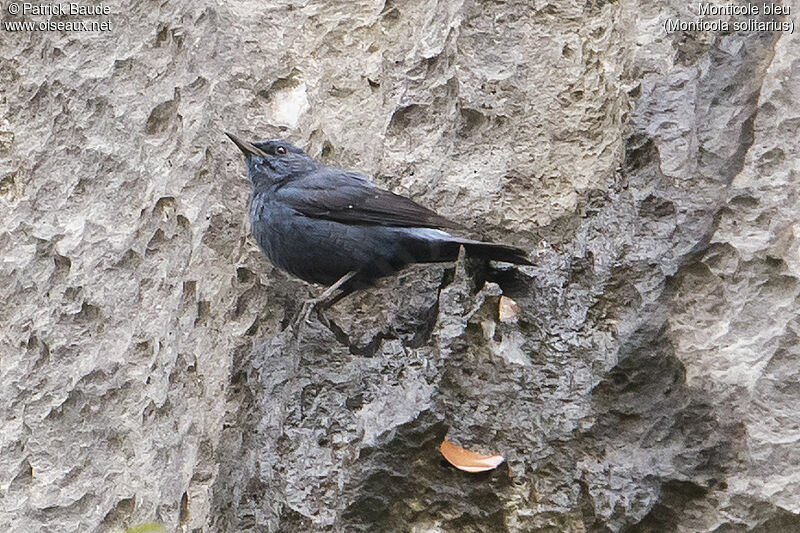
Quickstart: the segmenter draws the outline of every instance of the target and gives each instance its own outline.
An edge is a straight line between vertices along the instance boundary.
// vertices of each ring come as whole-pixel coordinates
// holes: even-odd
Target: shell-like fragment
[[[504,295],[500,297],[499,308],[499,320],[505,323],[517,321],[520,310],[520,306],[512,299]]]
[[[482,472],[494,469],[504,461],[503,455],[483,455],[466,449],[456,445],[445,439],[444,439],[440,446],[440,451],[446,460],[455,467],[464,471],[473,473]]]

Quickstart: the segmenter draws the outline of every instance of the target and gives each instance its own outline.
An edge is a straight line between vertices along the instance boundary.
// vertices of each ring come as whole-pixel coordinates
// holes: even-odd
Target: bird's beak
[[[255,146],[249,142],[244,140],[229,132],[224,132],[237,146],[245,155],[247,157],[254,155],[262,157],[266,157],[266,154],[260,149]]]

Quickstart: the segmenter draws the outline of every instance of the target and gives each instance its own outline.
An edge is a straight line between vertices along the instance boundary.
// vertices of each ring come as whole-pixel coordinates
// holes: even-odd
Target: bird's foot
[[[323,312],[327,298],[319,297],[305,300],[297,313],[291,323],[293,328],[298,328],[303,325],[311,323],[311,314],[316,311],[318,319],[325,325],[327,325],[327,318],[325,318]]]
[[[332,299],[334,293],[358,273],[353,271],[346,274],[317,297],[305,300],[301,308],[295,316],[291,325],[295,332],[296,337],[304,324],[310,324],[310,317],[312,312],[316,311],[318,320],[327,328],[330,329],[330,323],[323,313],[325,309],[337,301],[341,296]],[[349,294],[345,291],[344,295]]]

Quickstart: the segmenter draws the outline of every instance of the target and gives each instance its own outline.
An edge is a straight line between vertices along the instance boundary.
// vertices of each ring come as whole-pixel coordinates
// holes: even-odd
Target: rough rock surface
[[[171,531],[376,531],[800,532],[800,379],[797,372],[800,329],[800,39],[796,33],[719,31],[664,33],[665,19],[695,20],[697,6],[680,1],[499,1],[199,2],[110,2],[111,32],[3,31],[0,43],[0,300],[0,530],[17,532],[115,532],[151,521]],[[536,266],[507,271],[468,262],[413,269],[344,301],[329,312],[330,329],[313,320],[296,337],[286,325],[302,299],[316,290],[270,267],[247,234],[247,185],[239,152],[221,134],[226,129],[254,138],[287,136],[324,160],[373,175],[377,182],[479,230],[474,235],[529,247]],[[473,450],[503,453],[508,463],[490,473],[469,475],[444,465],[436,447],[444,436]],[[516,322],[497,319],[500,295],[513,298],[522,309]]]

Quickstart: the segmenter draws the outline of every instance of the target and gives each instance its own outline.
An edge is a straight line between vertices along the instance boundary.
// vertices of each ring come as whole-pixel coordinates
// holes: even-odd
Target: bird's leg
[[[297,315],[300,323],[308,322],[311,312],[315,309],[322,310],[317,307],[322,304],[324,309],[341,298],[331,299],[331,296],[340,288],[357,274],[357,271],[350,271],[329,287],[321,294],[318,297],[306,300],[303,304],[300,311]]]

